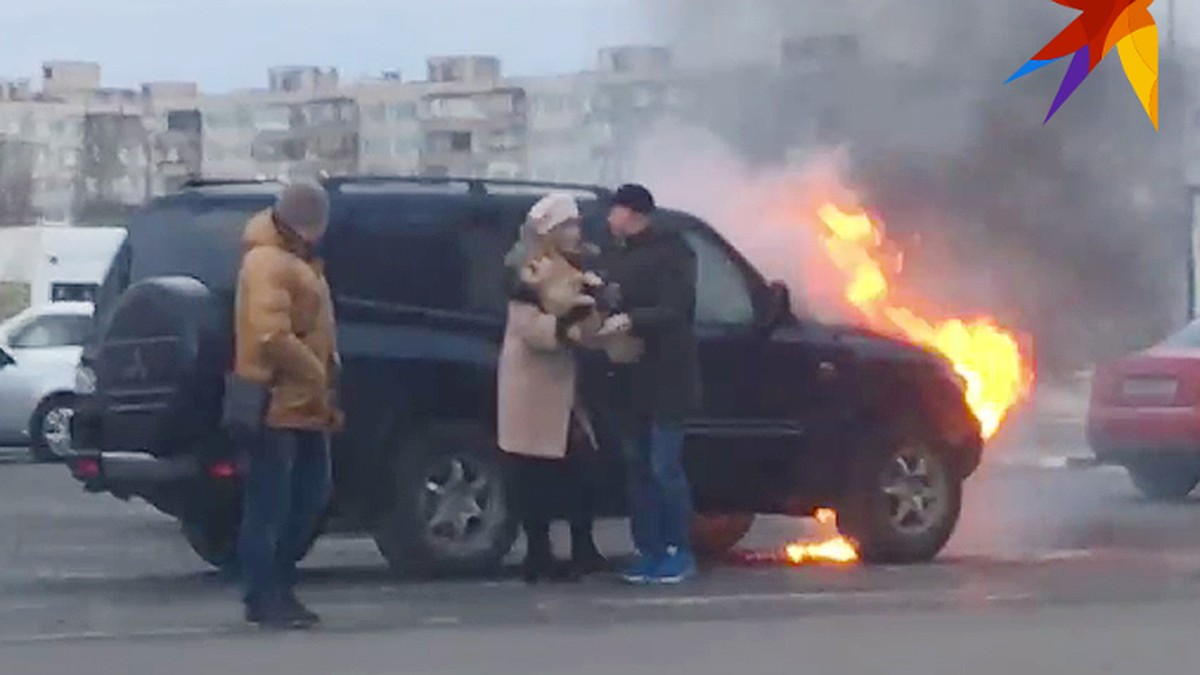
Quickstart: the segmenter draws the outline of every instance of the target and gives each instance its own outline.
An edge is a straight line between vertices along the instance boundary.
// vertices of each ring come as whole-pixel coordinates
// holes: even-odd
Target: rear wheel
[[[73,395],[62,394],[49,397],[39,405],[30,422],[31,450],[36,460],[42,462],[50,462],[61,461],[71,453],[71,423],[74,413],[75,399]]]
[[[240,565],[238,554],[241,520],[240,504],[222,507],[212,506],[210,512],[205,513],[205,509],[194,509],[195,515],[184,517],[180,522],[182,532],[192,550],[205,562],[232,577],[238,572]],[[311,534],[307,546],[297,561],[298,562],[306,557],[325,528],[328,518],[328,513],[318,521]]]
[[[1145,498],[1155,501],[1181,501],[1187,498],[1200,482],[1200,462],[1183,460],[1165,460],[1150,460],[1134,463],[1126,467],[1134,485]]]
[[[508,512],[501,462],[494,439],[472,424],[436,426],[401,440],[393,470],[394,500],[377,527],[375,538],[379,548],[393,570],[400,573],[422,575],[480,573],[498,567],[511,549],[516,537],[516,527]]]
[[[237,551],[238,547],[239,527],[237,522],[225,518],[218,521],[192,520],[181,520],[181,530],[193,551],[205,562],[223,572],[232,573],[236,572],[238,565]]]
[[[691,540],[695,552],[702,557],[718,557],[730,551],[743,539],[753,526],[755,519],[755,514],[698,514],[694,516],[691,528]]]
[[[841,529],[858,544],[861,558],[868,563],[906,564],[930,561],[939,553],[955,530],[961,510],[962,481],[955,471],[947,451],[916,433],[905,433],[885,443],[884,447],[866,451],[852,466],[850,498],[840,514]]]

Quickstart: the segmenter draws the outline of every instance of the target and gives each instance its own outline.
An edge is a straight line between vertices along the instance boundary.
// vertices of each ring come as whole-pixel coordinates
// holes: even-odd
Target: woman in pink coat
[[[572,259],[582,247],[579,209],[573,197],[563,194],[550,194],[533,207],[522,230],[522,238],[506,260],[514,279],[498,373],[498,441],[507,458],[510,504],[520,520],[528,541],[524,577],[531,584],[545,577],[554,580],[573,579],[604,564],[592,538],[588,483],[582,475],[586,464],[577,456],[594,451],[591,433],[571,433],[588,429],[585,418],[577,412],[577,368],[574,349],[585,341],[579,325],[543,310],[536,292],[521,280],[536,271],[548,250]],[[578,502],[572,505],[572,565],[563,567],[554,564],[549,533],[555,496],[569,496]],[[582,294],[576,302],[580,306],[591,304],[591,299]]]

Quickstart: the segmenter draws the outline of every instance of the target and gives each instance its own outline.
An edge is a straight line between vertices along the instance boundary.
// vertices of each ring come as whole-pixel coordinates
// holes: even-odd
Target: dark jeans
[[[266,430],[260,438],[247,445],[247,470],[239,551],[242,565],[246,600],[261,599],[293,588],[297,580],[296,565],[305,554],[320,519],[328,505],[332,489],[331,462],[328,436],[322,433],[282,430]]]
[[[585,453],[572,453],[565,460],[532,458],[511,454],[505,456],[509,505],[526,535],[530,562],[547,563],[552,555],[550,536],[550,526],[562,505],[566,505],[566,515],[570,525],[572,557],[589,554],[594,548],[593,536],[595,499],[595,469]]]
[[[634,543],[641,555],[650,558],[664,557],[671,547],[683,551],[690,551],[690,525],[692,510],[690,488],[683,464],[683,450],[684,432],[682,426],[661,424],[642,418],[623,434],[622,445],[627,467],[629,502]]]

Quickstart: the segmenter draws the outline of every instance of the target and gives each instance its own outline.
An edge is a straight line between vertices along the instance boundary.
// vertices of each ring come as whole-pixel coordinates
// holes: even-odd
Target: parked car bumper
[[[1089,415],[1087,430],[1088,441],[1100,462],[1122,463],[1142,457],[1173,455],[1200,455],[1200,409],[1191,407],[1136,408],[1122,407],[1093,407]]]

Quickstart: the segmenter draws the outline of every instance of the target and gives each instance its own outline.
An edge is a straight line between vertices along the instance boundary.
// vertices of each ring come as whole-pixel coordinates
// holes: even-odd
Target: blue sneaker
[[[695,557],[687,550],[676,550],[661,560],[659,564],[653,572],[647,579],[646,583],[661,585],[669,585],[680,584],[697,576],[697,567]]]
[[[647,556],[639,555],[637,559],[621,576],[624,581],[631,584],[644,584],[649,582],[650,578],[657,571],[661,564],[660,560]]]

